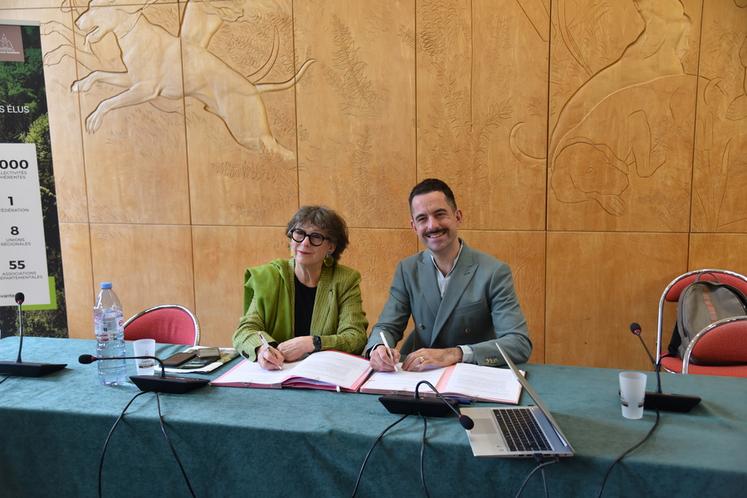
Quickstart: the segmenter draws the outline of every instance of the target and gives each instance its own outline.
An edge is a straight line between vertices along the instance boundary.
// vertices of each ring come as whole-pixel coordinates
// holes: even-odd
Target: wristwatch
[[[322,347],[322,341],[320,336],[312,336],[313,344],[314,348],[313,352],[317,352],[321,351]]]

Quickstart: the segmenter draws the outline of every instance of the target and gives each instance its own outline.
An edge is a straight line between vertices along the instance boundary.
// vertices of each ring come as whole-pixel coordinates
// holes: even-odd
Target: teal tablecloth
[[[365,453],[379,432],[396,419],[379,404],[377,396],[301,390],[269,390],[208,387],[185,395],[161,395],[161,405],[169,433],[199,497],[264,496],[349,496]],[[68,363],[68,369],[44,378],[10,378],[0,385],[0,497],[96,497],[98,461],[107,432],[128,400],[137,392],[135,386],[103,387],[96,382],[96,365],[78,365],[78,354],[94,352],[93,340],[26,338],[23,360]],[[604,496],[744,496],[747,491],[747,382],[743,379],[668,375],[664,377],[665,391],[702,395],[703,403],[689,414],[662,413],[660,426],[651,439],[614,469]],[[529,379],[543,398],[578,454],[545,469],[551,496],[596,496],[605,470],[620,453],[643,437],[655,419],[650,411],[639,421],[622,419],[617,396],[617,370],[537,365],[525,365]],[[188,491],[159,429],[154,394],[138,397],[112,438],[104,467],[104,497],[188,497]],[[513,496],[534,464],[531,460],[474,459],[466,435],[455,419],[429,419],[426,452],[426,476],[431,496]],[[412,416],[392,430],[372,454],[358,496],[422,496],[418,471],[422,421]],[[0,339],[0,360],[14,360],[18,338]],[[537,474],[523,496],[541,496],[542,488]],[[164,356],[176,347],[166,345],[158,350]],[[653,389],[656,379],[649,373],[649,389]]]

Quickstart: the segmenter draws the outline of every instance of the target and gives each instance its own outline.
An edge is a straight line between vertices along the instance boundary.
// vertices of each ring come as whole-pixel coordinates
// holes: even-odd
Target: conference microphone
[[[12,376],[31,377],[40,377],[65,368],[66,364],[35,363],[25,362],[22,361],[22,353],[24,333],[23,328],[23,324],[22,305],[25,300],[25,295],[21,292],[17,292],[14,297],[17,305],[19,340],[19,346],[16,362],[4,361],[0,361],[0,374]]]
[[[391,413],[398,414],[417,415],[437,417],[446,417],[452,414],[456,415],[461,425],[467,430],[471,430],[474,426],[474,422],[469,416],[461,414],[456,407],[459,404],[453,400],[447,400],[430,382],[423,380],[416,385],[414,397],[399,395],[380,396],[379,400],[387,409]],[[420,398],[419,389],[422,384],[428,385],[438,398],[437,400]]]
[[[165,368],[161,359],[154,356],[129,356],[107,357],[98,357],[88,354],[79,355],[78,361],[82,364],[90,364],[96,361],[138,359],[150,359],[154,360],[159,364],[161,371],[160,376],[150,375],[142,375],[130,376],[130,380],[142,391],[176,394],[182,394],[203,386],[209,383],[209,379],[178,377],[165,375]]]
[[[688,412],[700,402],[701,398],[697,396],[681,395],[662,392],[661,383],[661,360],[656,362],[650,352],[645,343],[641,337],[641,326],[636,322],[632,322],[629,327],[631,332],[638,337],[646,352],[655,370],[657,381],[657,392],[646,392],[644,400],[644,409],[652,409],[665,411],[682,412]]]
[[[21,363],[22,361],[21,354],[22,356],[23,338],[24,337],[23,330],[22,304],[25,300],[25,295],[21,292],[17,292],[14,297],[17,305],[18,315],[19,340],[19,348],[16,363]]]
[[[629,327],[631,332],[632,333],[637,336],[641,344],[645,350],[649,358],[652,365],[656,366],[656,363],[651,353],[641,336],[642,331],[641,330],[641,326],[636,322],[632,322]]]

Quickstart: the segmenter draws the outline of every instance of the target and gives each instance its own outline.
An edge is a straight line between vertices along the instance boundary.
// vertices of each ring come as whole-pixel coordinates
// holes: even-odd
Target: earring
[[[331,267],[334,263],[334,257],[333,259],[332,254],[331,252],[327,254],[323,260],[323,262],[324,266],[329,267]]]

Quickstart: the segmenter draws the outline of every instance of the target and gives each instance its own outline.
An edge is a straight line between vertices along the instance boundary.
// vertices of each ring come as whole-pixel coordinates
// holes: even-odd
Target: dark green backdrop
[[[58,219],[45,88],[44,81],[39,26],[22,26],[22,32],[25,58],[25,62],[0,62],[0,102],[20,107],[27,106],[31,112],[19,114],[0,113],[0,143],[36,143],[48,270],[49,276],[55,278],[57,310],[24,311],[24,330],[28,335],[68,337]],[[12,307],[0,307],[0,337],[16,334],[16,309]]]

